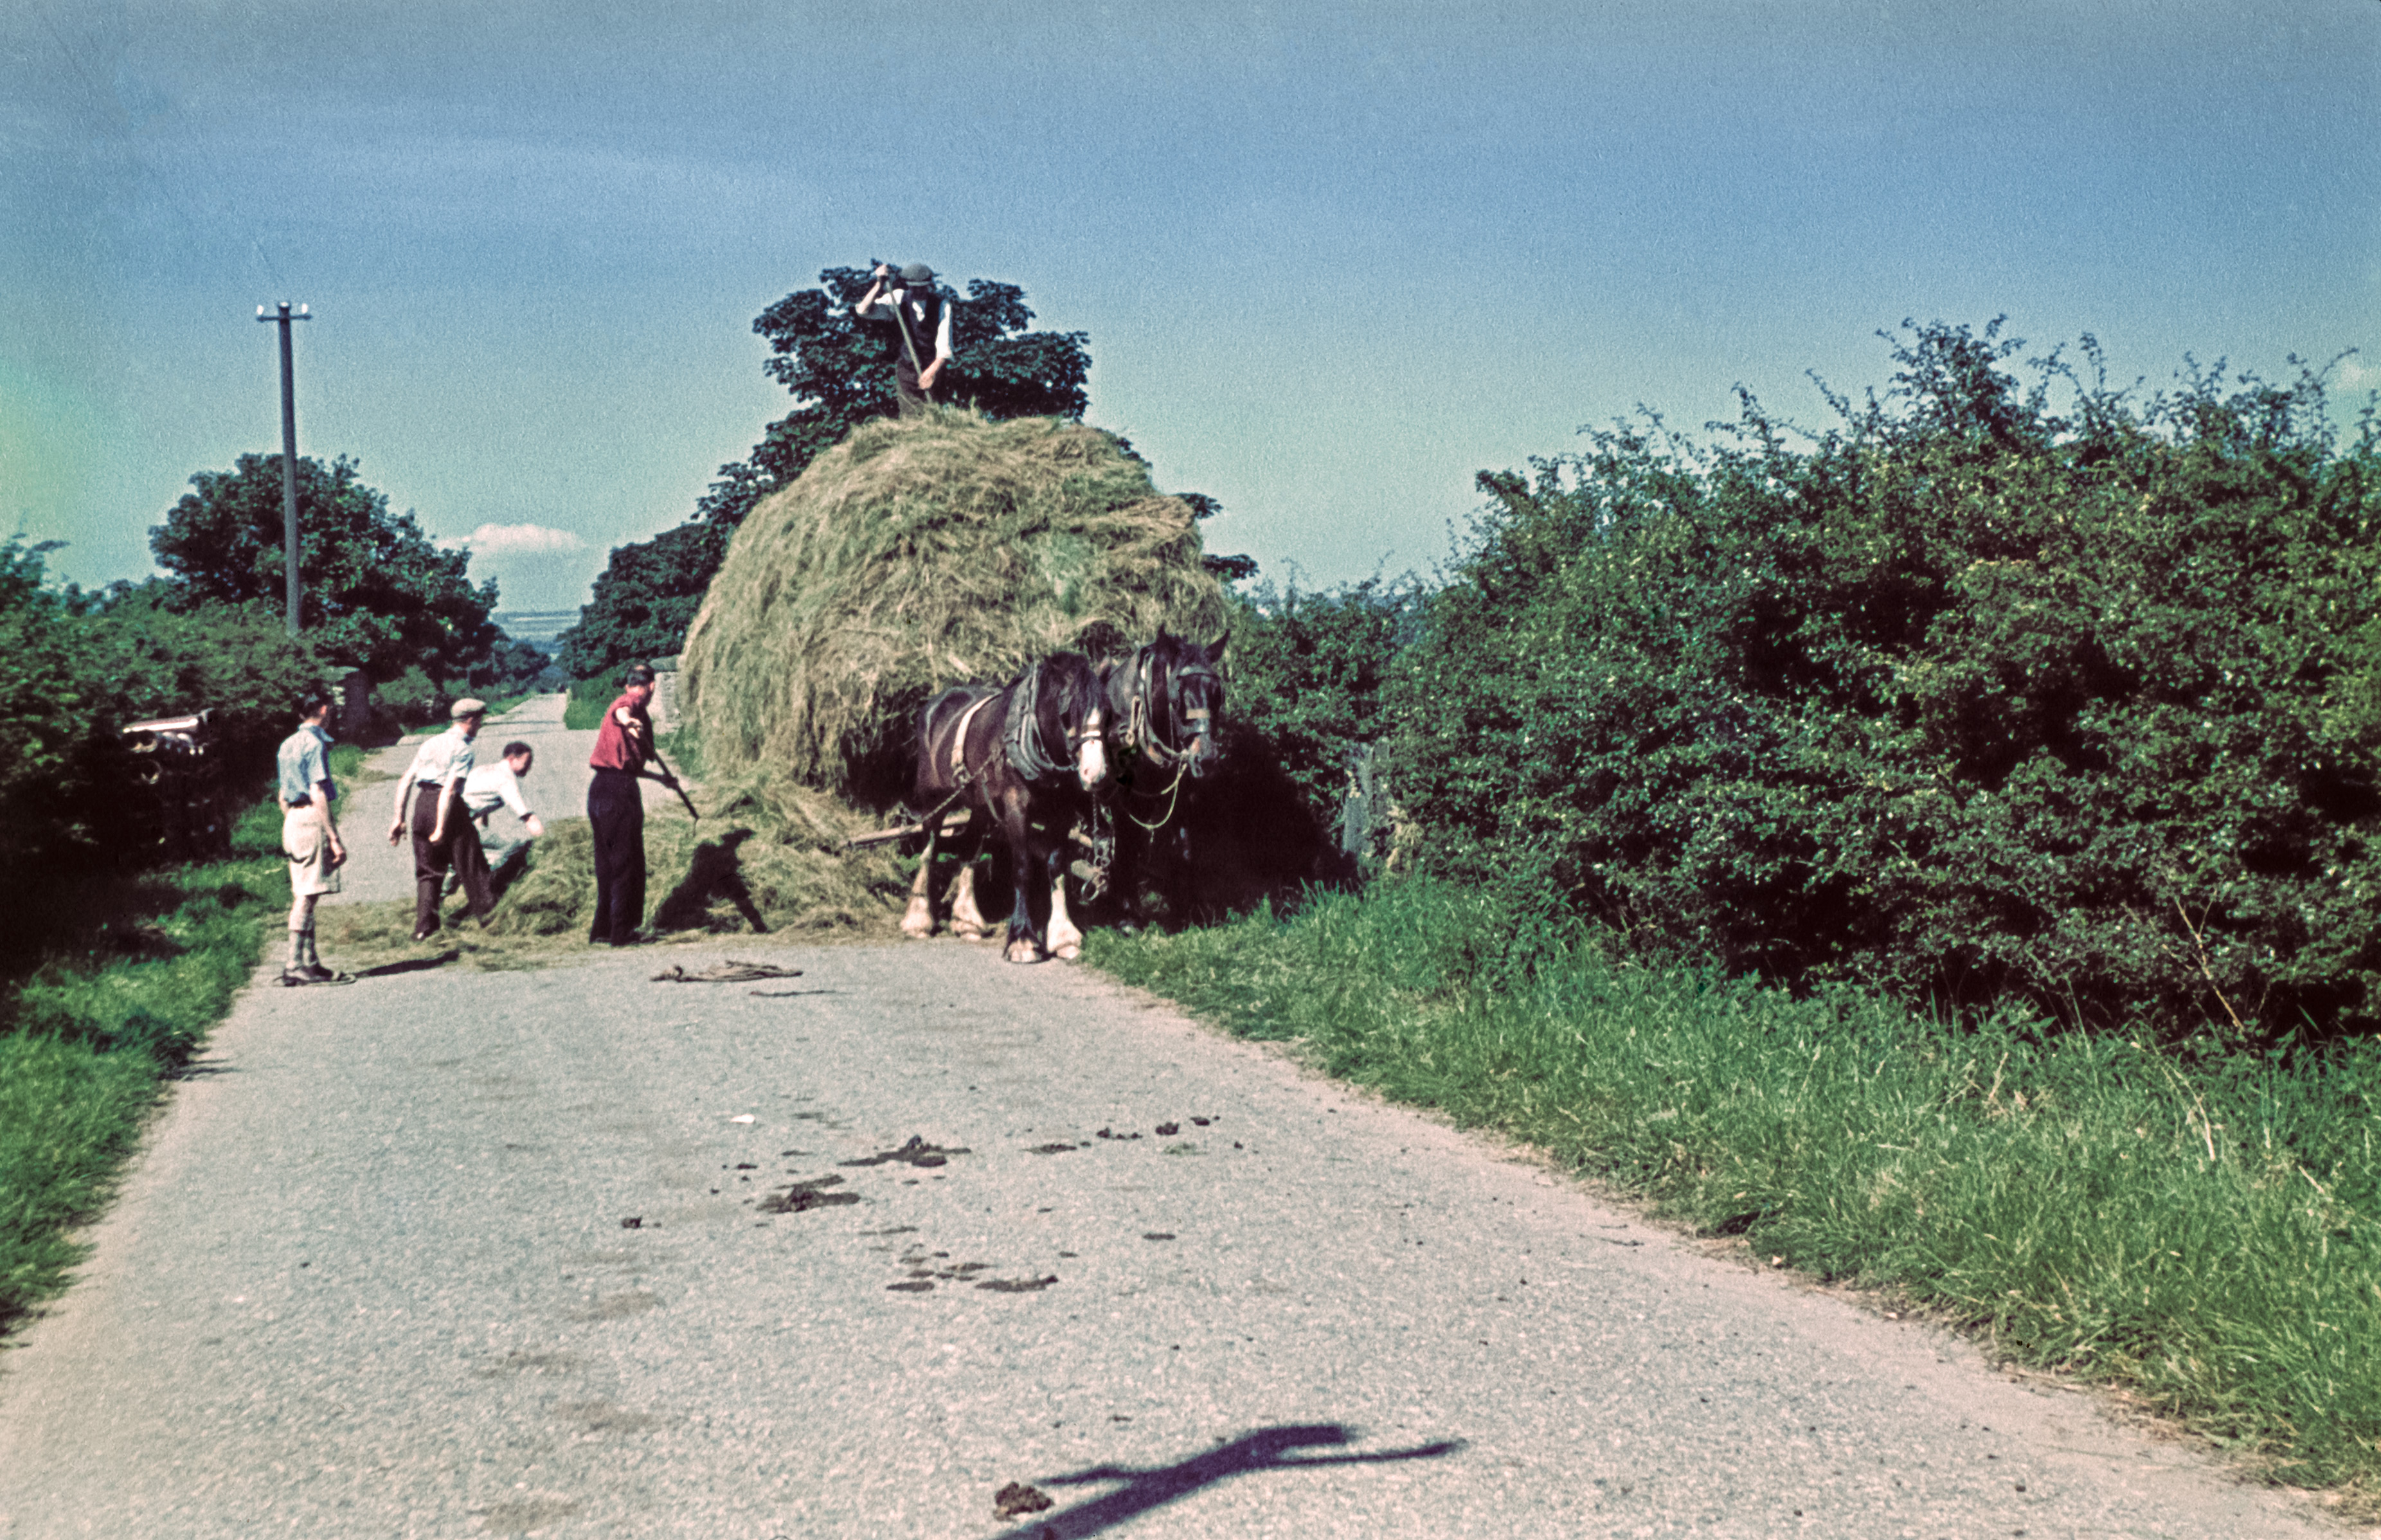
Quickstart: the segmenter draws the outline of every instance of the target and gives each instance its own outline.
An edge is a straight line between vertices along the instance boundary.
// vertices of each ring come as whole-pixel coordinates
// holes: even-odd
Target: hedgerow
[[[1952,1009],[2021,1001],[2065,1021],[2254,1042],[2370,1027],[2381,1007],[2380,877],[2369,837],[2381,803],[2381,587],[2375,567],[2381,449],[2370,409],[2350,443],[2332,430],[2316,374],[2283,386],[2193,368],[2172,391],[2139,397],[2052,355],[2021,385],[1994,326],[1909,328],[1885,394],[1836,402],[1840,422],[1805,439],[1745,397],[1740,421],[1706,446],[1651,425],[1593,433],[1587,449],[1481,480],[1494,502],[1388,686],[1403,805],[1425,866],[1614,921],[1642,947],[1800,984],[1855,981]]]

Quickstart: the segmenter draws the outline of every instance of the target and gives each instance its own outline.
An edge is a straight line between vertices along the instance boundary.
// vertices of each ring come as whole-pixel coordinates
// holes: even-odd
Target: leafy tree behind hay
[[[1559,894],[1572,909],[1609,916],[1654,948],[1789,980],[1852,979],[1956,1007],[2017,997],[2071,1020],[2276,1039],[2303,1027],[2369,1028],[2381,1011],[2381,873],[2369,844],[2381,806],[2381,444],[2371,419],[2345,448],[2329,430],[2316,377],[2282,386],[2195,372],[2173,393],[2138,400],[2049,360],[2027,387],[2007,371],[2018,343],[1934,324],[1900,343],[1891,387],[1802,449],[1749,397],[1733,437],[1706,449],[1654,431],[1616,429],[1523,476],[1483,475],[1495,504],[1394,682],[1405,802],[1440,870]]]

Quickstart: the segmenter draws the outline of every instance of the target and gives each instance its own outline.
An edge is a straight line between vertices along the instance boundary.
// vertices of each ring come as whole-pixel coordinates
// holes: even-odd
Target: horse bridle
[[[1212,736],[1212,707],[1184,708],[1181,704],[1184,681],[1202,678],[1213,685],[1221,681],[1212,667],[1203,662],[1167,670],[1166,698],[1168,713],[1185,727],[1192,742],[1181,749],[1166,742],[1150,706],[1154,697],[1155,645],[1142,647],[1136,656],[1131,692],[1129,745],[1161,768],[1191,761],[1198,752],[1198,740]]]

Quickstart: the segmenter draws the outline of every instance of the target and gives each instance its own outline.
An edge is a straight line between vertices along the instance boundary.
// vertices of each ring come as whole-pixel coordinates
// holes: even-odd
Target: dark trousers
[[[588,792],[588,816],[592,826],[596,892],[589,940],[620,945],[631,940],[643,917],[646,876],[642,797],[639,777],[626,771],[596,769]]]
[[[433,844],[431,838],[444,788],[432,785],[421,785],[414,790],[410,831],[417,886],[415,935],[428,935],[441,929],[440,906],[444,876],[451,864],[472,916],[483,919],[493,907],[489,873],[475,826],[458,801],[449,812],[445,839]]]
[[[922,387],[918,374],[908,367],[907,360],[903,359],[896,366],[896,383],[899,416],[906,417],[922,415],[934,401],[934,397]]]

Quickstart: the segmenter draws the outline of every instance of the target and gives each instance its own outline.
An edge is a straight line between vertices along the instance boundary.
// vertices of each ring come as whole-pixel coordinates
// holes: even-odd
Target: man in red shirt
[[[623,692],[606,710],[590,762],[593,774],[588,795],[588,814],[592,832],[596,893],[589,941],[620,947],[636,943],[643,916],[646,877],[641,779],[643,765],[653,754],[653,731],[646,708],[654,688],[655,671],[641,662],[627,669]]]

